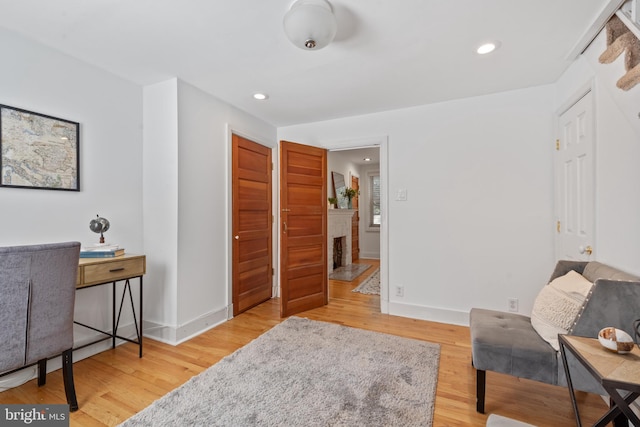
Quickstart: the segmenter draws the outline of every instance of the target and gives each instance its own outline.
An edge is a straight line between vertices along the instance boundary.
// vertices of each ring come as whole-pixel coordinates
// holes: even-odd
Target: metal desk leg
[[[117,324],[116,321],[116,281],[112,282],[112,349],[115,349],[116,345]]]
[[[572,404],[576,418],[576,423],[577,427],[581,427],[581,422],[578,408],[575,396],[575,394],[570,375],[567,359],[565,351],[565,347],[562,341],[563,340],[559,340],[559,345],[564,369],[567,382]]]
[[[78,347],[75,347],[74,350],[80,349],[110,339],[112,340],[112,350],[116,347],[116,340],[119,339],[139,345],[139,357],[142,358],[143,324],[142,325],[143,318],[142,314],[143,306],[143,276],[137,276],[110,282],[105,282],[82,287],[87,288],[111,283],[112,287],[112,322],[111,331],[98,329],[94,327],[74,320],[74,323],[90,329],[104,335],[104,337]],[[118,335],[119,324],[124,306],[124,302],[127,295],[128,294],[134,322],[137,341],[128,337]],[[140,291],[138,308],[140,312],[136,313],[132,292],[132,287],[130,280],[135,278],[139,279],[139,286]],[[117,299],[117,283],[123,280],[125,281],[123,288],[119,306]],[[139,324],[138,321],[138,314],[139,316]]]
[[[140,294],[140,301],[139,310],[140,322],[139,324],[135,309],[135,304],[133,300],[132,290],[130,280],[126,278],[116,321],[116,330],[117,330],[122,313],[125,299],[128,293],[129,299],[129,303],[131,307],[132,311],[137,340],[135,341],[123,336],[116,336],[119,338],[140,345],[139,357],[142,357],[142,291]],[[141,292],[142,290],[142,277],[139,277],[141,285]]]
[[[629,392],[625,397],[621,396],[617,389],[605,387],[605,389],[615,404],[616,408],[626,416],[629,421],[635,426],[640,427],[640,420],[632,410],[629,406],[640,394],[635,392]]]
[[[139,278],[139,316],[140,320],[139,331],[139,358],[142,358],[143,348],[143,278],[141,275]]]

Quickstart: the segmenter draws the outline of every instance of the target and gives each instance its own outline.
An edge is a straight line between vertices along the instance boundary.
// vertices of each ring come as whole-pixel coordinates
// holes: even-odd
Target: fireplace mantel
[[[353,216],[353,214],[358,210],[356,209],[328,209],[328,213],[330,217],[333,216],[337,216],[344,215],[349,217],[349,218]]]
[[[346,256],[344,265],[348,265],[352,263],[352,218],[357,209],[328,209],[328,238],[327,244],[328,252],[328,273],[333,272],[333,242],[334,238],[344,237],[346,245],[343,248],[343,252]]]

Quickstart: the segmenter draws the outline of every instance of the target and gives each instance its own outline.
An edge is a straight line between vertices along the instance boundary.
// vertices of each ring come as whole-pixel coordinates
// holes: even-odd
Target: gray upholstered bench
[[[484,414],[486,371],[492,371],[555,385],[566,386],[566,380],[559,352],[540,336],[531,323],[531,318],[520,314],[473,308],[470,313],[470,326],[472,350],[472,364],[476,368],[477,382],[477,411]],[[549,282],[566,274],[572,269],[594,284],[593,285],[567,333],[580,336],[596,337],[602,327],[613,326],[626,331],[633,336],[633,321],[640,316],[640,279],[616,269],[598,262],[559,261],[551,277]],[[576,390],[606,394],[601,387],[582,366],[573,359],[568,357],[572,381]]]

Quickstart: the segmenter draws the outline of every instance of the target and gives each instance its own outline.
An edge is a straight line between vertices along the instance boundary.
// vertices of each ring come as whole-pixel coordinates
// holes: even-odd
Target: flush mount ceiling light
[[[479,46],[476,51],[478,54],[482,55],[490,53],[497,49],[500,45],[500,41],[494,41],[486,43],[485,43]]]
[[[337,24],[331,4],[326,0],[297,0],[286,14],[283,22],[285,34],[294,45],[305,50],[316,50],[321,49],[329,44],[335,36],[337,29]]]
[[[267,94],[258,92],[253,94],[253,98],[257,100],[264,100],[268,99],[268,95]]]

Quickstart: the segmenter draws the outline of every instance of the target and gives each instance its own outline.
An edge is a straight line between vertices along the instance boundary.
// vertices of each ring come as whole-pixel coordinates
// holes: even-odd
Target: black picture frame
[[[80,191],[80,134],[79,123],[47,115],[0,104],[0,187],[74,191]]]

